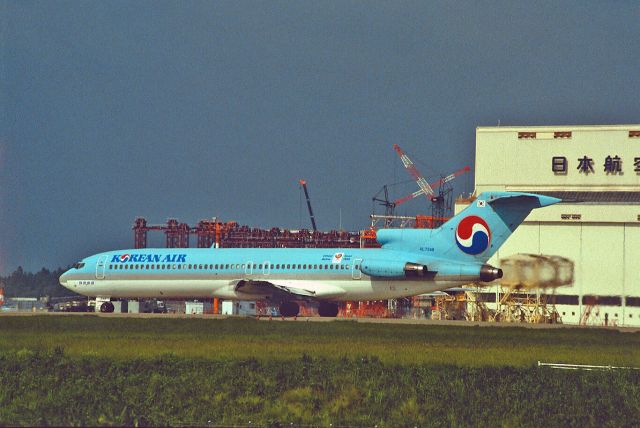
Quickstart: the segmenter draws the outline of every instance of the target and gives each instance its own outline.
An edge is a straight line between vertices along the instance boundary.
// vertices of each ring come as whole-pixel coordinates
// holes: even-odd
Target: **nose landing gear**
[[[102,313],[110,313],[114,312],[114,304],[109,301],[105,302],[104,302],[100,305],[99,310]]]

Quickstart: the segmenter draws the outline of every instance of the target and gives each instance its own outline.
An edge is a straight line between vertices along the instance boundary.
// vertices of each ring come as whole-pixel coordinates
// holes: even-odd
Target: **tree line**
[[[0,288],[4,288],[5,298],[18,297],[56,297],[73,296],[77,295],[59,284],[59,278],[68,268],[58,268],[52,271],[43,267],[41,270],[35,273],[25,272],[20,265],[16,270],[9,275],[4,277],[0,276]]]

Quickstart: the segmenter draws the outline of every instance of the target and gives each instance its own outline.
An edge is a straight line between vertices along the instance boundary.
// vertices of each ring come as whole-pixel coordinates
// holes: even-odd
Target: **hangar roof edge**
[[[559,125],[555,126],[551,125],[547,126],[529,126],[525,125],[519,126],[480,126],[476,127],[476,132],[511,132],[534,131],[601,131],[614,130],[618,131],[631,130],[640,130],[640,124],[628,124],[624,125]]]

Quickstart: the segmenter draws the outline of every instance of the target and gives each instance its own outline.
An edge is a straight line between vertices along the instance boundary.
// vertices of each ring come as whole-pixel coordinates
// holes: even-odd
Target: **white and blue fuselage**
[[[143,249],[111,251],[87,257],[61,276],[60,281],[63,286],[80,294],[106,299],[117,298],[216,298],[246,300],[270,300],[280,302],[282,312],[297,314],[297,307],[287,306],[287,302],[309,299],[321,301],[322,313],[337,314],[336,306],[330,302],[352,300],[377,300],[411,296],[455,287],[477,281],[492,281],[502,276],[501,270],[487,265],[487,261],[533,209],[557,203],[559,199],[535,194],[514,192],[484,192],[470,206],[437,229],[386,229],[378,231],[377,239],[382,249],[310,249],[288,248],[266,249],[257,248],[209,249]]]
[[[409,259],[416,260],[415,255],[380,249],[296,249],[287,248],[265,249],[228,249],[210,248],[204,249],[182,248],[178,249],[136,249],[96,254],[83,260],[61,277],[62,285],[80,294],[92,296],[106,296],[114,298],[138,297],[189,298],[210,298],[217,297],[225,299],[256,300],[268,299],[273,290],[265,286],[264,290],[254,287],[247,289],[238,286],[242,281],[271,283],[283,288],[296,291],[299,296],[328,300],[379,300],[425,293],[457,286],[468,281],[448,278],[438,281],[436,277],[426,280],[421,277],[410,280],[404,277],[376,277],[363,273],[363,261],[391,257],[403,263]]]

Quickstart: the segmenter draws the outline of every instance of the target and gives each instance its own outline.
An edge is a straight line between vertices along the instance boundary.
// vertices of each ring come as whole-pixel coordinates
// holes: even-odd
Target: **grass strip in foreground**
[[[329,359],[306,356],[288,361],[260,361],[253,359],[229,361],[163,356],[149,359],[113,360],[108,358],[70,357],[58,349],[51,352],[20,351],[0,353],[0,425],[76,425],[229,426],[233,425],[274,426],[306,425],[321,426],[483,426],[493,420],[504,426],[634,426],[640,419],[640,371],[562,371],[532,367],[458,367],[447,365],[418,365],[410,366],[384,363],[375,357]]]

